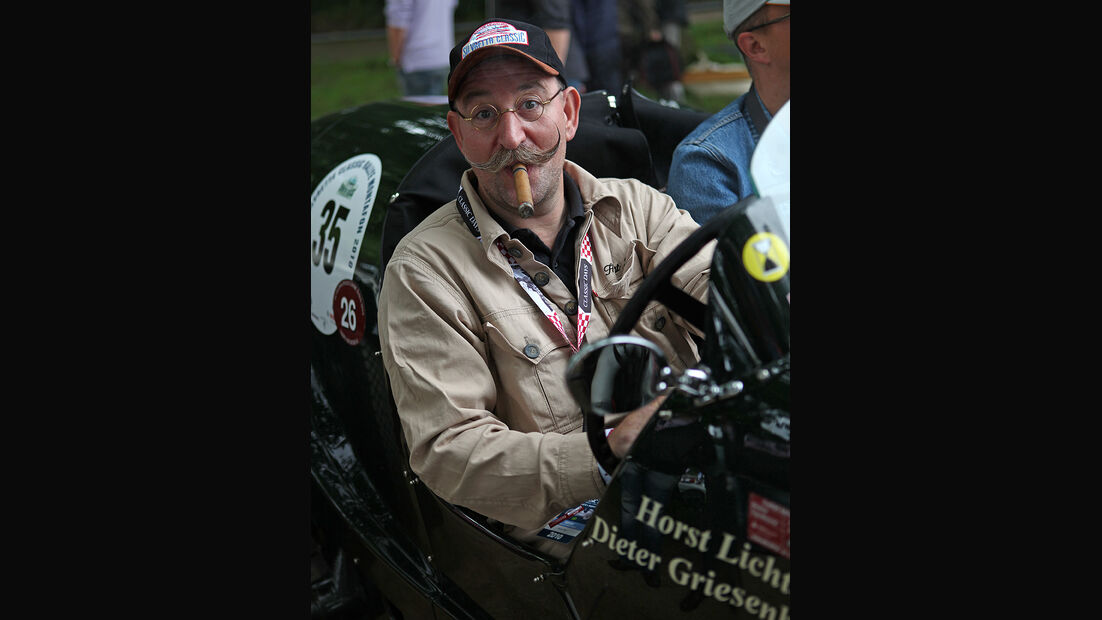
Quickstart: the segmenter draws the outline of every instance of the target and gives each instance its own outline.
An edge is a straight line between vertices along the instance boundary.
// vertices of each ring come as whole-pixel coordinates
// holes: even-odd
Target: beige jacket
[[[549,268],[534,260],[532,252],[506,234],[486,210],[469,180],[470,170],[461,178],[483,238],[478,242],[459,215],[454,200],[431,214],[398,244],[386,268],[379,303],[379,324],[383,358],[410,453],[410,466],[430,489],[446,500],[526,530],[534,530],[565,509],[600,496],[605,487],[582,429],[583,416],[567,389],[564,372],[573,350],[516,282],[512,270],[493,242],[500,237],[507,249],[519,249],[518,264],[537,280],[539,271],[551,277],[542,290],[557,307],[567,336],[576,342],[575,318],[563,309],[575,298]],[[604,337],[646,273],[699,226],[666,195],[632,179],[598,179],[567,160],[565,170],[577,182],[587,214],[575,244],[575,257],[585,231],[589,232],[594,255],[593,310],[585,340],[592,343]],[[637,333],[661,345],[676,368],[695,364],[698,355],[679,318],[653,303],[639,323]],[[711,253],[708,247],[680,271],[677,285],[704,301]]]

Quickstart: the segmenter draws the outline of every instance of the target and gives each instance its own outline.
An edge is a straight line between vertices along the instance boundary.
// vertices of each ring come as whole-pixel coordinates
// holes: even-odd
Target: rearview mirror
[[[567,369],[567,379],[571,392],[584,414],[606,416],[630,412],[648,403],[665,391],[671,371],[663,352],[654,344],[640,337],[622,335],[607,338],[586,347],[571,359]]]

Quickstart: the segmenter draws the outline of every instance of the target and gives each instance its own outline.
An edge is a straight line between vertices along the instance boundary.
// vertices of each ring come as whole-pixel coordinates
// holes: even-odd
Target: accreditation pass
[[[537,535],[561,543],[569,543],[585,528],[586,524],[593,513],[598,503],[598,499],[590,499],[573,508],[567,509],[546,523]]]

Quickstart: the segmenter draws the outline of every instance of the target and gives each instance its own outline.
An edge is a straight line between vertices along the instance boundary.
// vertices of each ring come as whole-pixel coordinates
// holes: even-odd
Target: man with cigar
[[[387,265],[379,302],[379,324],[383,358],[409,450],[411,468],[438,496],[505,524],[507,534],[560,558],[566,558],[570,546],[539,534],[557,516],[603,494],[606,480],[588,446],[579,409],[568,390],[564,374],[568,361],[583,343],[603,338],[646,274],[699,226],[667,196],[634,179],[599,179],[565,159],[566,144],[578,130],[581,94],[564,83],[562,64],[543,30],[525,22],[491,19],[451,50],[447,124],[470,168],[458,179],[456,199],[436,210],[398,243]],[[636,333],[662,346],[675,369],[696,364],[697,352],[688,327],[676,316],[657,306],[645,312]],[[698,299],[705,300],[710,252],[703,251],[679,271],[673,282]],[[629,413],[608,436],[615,455],[623,456],[654,410]]]

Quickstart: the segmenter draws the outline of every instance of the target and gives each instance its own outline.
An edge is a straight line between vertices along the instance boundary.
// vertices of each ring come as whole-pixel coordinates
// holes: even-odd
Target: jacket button
[[[522,252],[519,248],[514,246],[508,250],[509,254],[515,258],[519,258],[521,256]]]
[[[654,328],[659,331],[662,330],[666,323],[666,319],[664,316],[660,316],[654,323]]]
[[[571,300],[566,303],[564,308],[566,313],[569,315],[575,315],[577,311],[577,305],[576,301]]]
[[[539,348],[533,344],[529,344],[524,347],[523,351],[526,356],[532,359],[538,358],[540,352]]]
[[[550,278],[547,273],[543,272],[537,272],[533,277],[534,282],[539,286],[543,286],[547,284]]]

